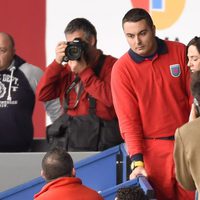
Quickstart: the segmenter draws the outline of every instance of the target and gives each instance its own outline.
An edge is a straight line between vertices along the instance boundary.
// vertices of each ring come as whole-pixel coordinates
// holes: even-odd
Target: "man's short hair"
[[[42,160],[42,169],[45,177],[47,181],[61,177],[65,176],[68,177],[72,176],[73,165],[73,161],[69,153],[67,153],[65,149],[56,147],[56,148],[51,149],[50,151],[46,153]]]
[[[148,200],[148,198],[145,194],[143,190],[138,186],[129,186],[131,187],[120,188],[117,192],[116,199],[119,200]]]
[[[94,25],[88,20],[84,18],[76,18],[74,19],[68,23],[68,24],[64,31],[65,34],[71,34],[76,31],[83,31],[85,34],[86,40],[90,40],[88,39],[93,36],[94,37],[96,42],[95,41],[95,46],[97,42],[97,32]]]
[[[149,13],[145,10],[141,8],[134,8],[130,10],[125,14],[125,15],[122,20],[122,28],[125,22],[137,22],[141,20],[145,20],[147,22],[148,26],[152,28],[154,24],[153,25],[153,21]]]

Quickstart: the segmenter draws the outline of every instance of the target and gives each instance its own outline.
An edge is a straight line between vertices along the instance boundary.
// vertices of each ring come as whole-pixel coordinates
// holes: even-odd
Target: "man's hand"
[[[88,66],[84,58],[83,57],[82,55],[81,58],[78,60],[70,60],[69,59],[68,64],[72,72],[76,73],[74,74],[78,74],[80,73],[85,69],[88,67]],[[65,50],[67,46],[66,42],[62,41],[61,42],[60,41],[56,47],[55,51],[56,53],[56,57],[55,59],[57,63],[61,64],[63,61],[63,59],[65,55]]]
[[[80,73],[88,67],[87,63],[86,62],[82,56],[81,55],[81,59],[79,60],[70,60],[69,59],[68,64],[70,67],[72,72],[76,73],[74,74],[78,74]]]
[[[136,167],[132,172],[129,177],[129,179],[135,179],[137,176],[142,175],[146,177],[147,177],[147,175],[146,171],[144,167]]]
[[[57,63],[61,64],[63,61],[63,59],[65,55],[65,51],[66,47],[67,47],[66,42],[62,41],[61,42],[60,41],[56,47],[55,51],[56,55],[56,58],[55,59]]]

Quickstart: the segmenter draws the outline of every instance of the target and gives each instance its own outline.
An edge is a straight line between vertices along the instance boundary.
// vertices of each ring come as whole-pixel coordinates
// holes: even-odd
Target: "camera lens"
[[[68,51],[67,54],[69,59],[72,60],[76,60],[80,58],[81,54],[81,48],[77,46],[73,45],[72,46],[68,46],[70,47],[66,50]]]
[[[81,41],[81,39],[77,38],[75,38],[72,42],[68,42],[67,45],[66,49],[65,50],[65,55],[63,59],[64,61],[68,62],[68,60],[79,60],[81,57],[84,52],[85,54],[86,46],[87,46],[85,42]]]

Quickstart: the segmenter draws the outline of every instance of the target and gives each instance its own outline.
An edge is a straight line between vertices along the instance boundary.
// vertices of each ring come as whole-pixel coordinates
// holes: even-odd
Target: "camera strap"
[[[96,76],[99,76],[101,70],[103,66],[106,56],[103,54],[101,54],[98,61],[97,65],[95,66],[93,70]],[[96,112],[96,99],[95,99],[90,95],[88,95],[89,103],[90,107],[89,105],[89,112],[95,114]]]
[[[82,91],[83,91],[83,86],[80,82],[80,87],[78,91],[76,100],[74,106],[71,108],[69,108],[68,103],[69,94],[72,89],[79,83],[80,79],[79,75],[78,77],[77,75],[66,91],[65,96],[64,104],[63,105],[65,110],[70,109],[74,109],[78,105]],[[94,68],[92,68],[96,76],[99,76],[101,70],[105,60],[106,56],[103,54],[102,53],[99,57],[98,61]],[[96,100],[92,97],[89,94],[88,97],[90,106],[89,107],[90,113],[94,113],[96,109]]]
[[[69,109],[73,109],[76,108],[77,104],[78,105],[80,98],[81,94],[83,87],[82,89],[82,85],[81,83],[77,94],[76,100],[74,106],[70,108],[68,105],[68,100],[70,91],[80,82],[80,78],[81,77],[77,76],[75,78],[68,88],[65,93],[65,96],[63,106],[65,111]]]
[[[77,75],[71,84],[68,88],[66,92],[66,95],[70,94],[69,93],[76,85],[80,80],[80,77],[78,76]]]
[[[103,54],[101,54],[99,58],[98,62],[94,68],[93,69],[94,72],[96,76],[99,76],[101,70],[103,66],[106,56]]]

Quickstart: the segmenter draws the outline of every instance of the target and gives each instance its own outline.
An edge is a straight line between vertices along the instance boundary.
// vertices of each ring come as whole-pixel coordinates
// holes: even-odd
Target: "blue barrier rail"
[[[15,187],[7,190],[3,192],[0,193],[0,199],[3,200],[24,200],[22,199],[30,200],[28,199],[32,200],[35,193],[38,193],[45,184],[45,182],[43,178],[42,177],[38,177],[38,178],[32,180],[28,182]]]
[[[82,182],[87,186],[97,191],[100,191],[113,186],[117,184],[117,165],[116,167],[117,159],[118,155],[120,151],[119,146],[114,147],[87,158],[75,163],[76,175],[76,176],[81,178]],[[38,178],[32,180],[28,182],[15,187],[0,193],[0,199],[3,200],[20,200],[24,199],[28,200],[32,200],[35,193],[39,192],[45,183],[45,181],[42,177],[38,177]]]
[[[83,184],[101,193],[105,200],[111,200],[111,197],[113,197],[118,189],[121,187],[130,185],[139,184],[145,192],[149,196],[153,197],[153,190],[148,182],[144,177],[140,177],[137,179],[127,181],[128,172],[127,167],[127,153],[123,145],[119,145],[112,148],[108,149],[104,151],[75,163],[76,176],[82,179]],[[34,194],[38,193],[45,184],[45,180],[41,177],[32,180],[28,182],[23,184],[0,193],[0,199],[3,200],[23,200],[21,199],[32,200],[33,198]],[[122,179],[119,181],[120,177]]]

